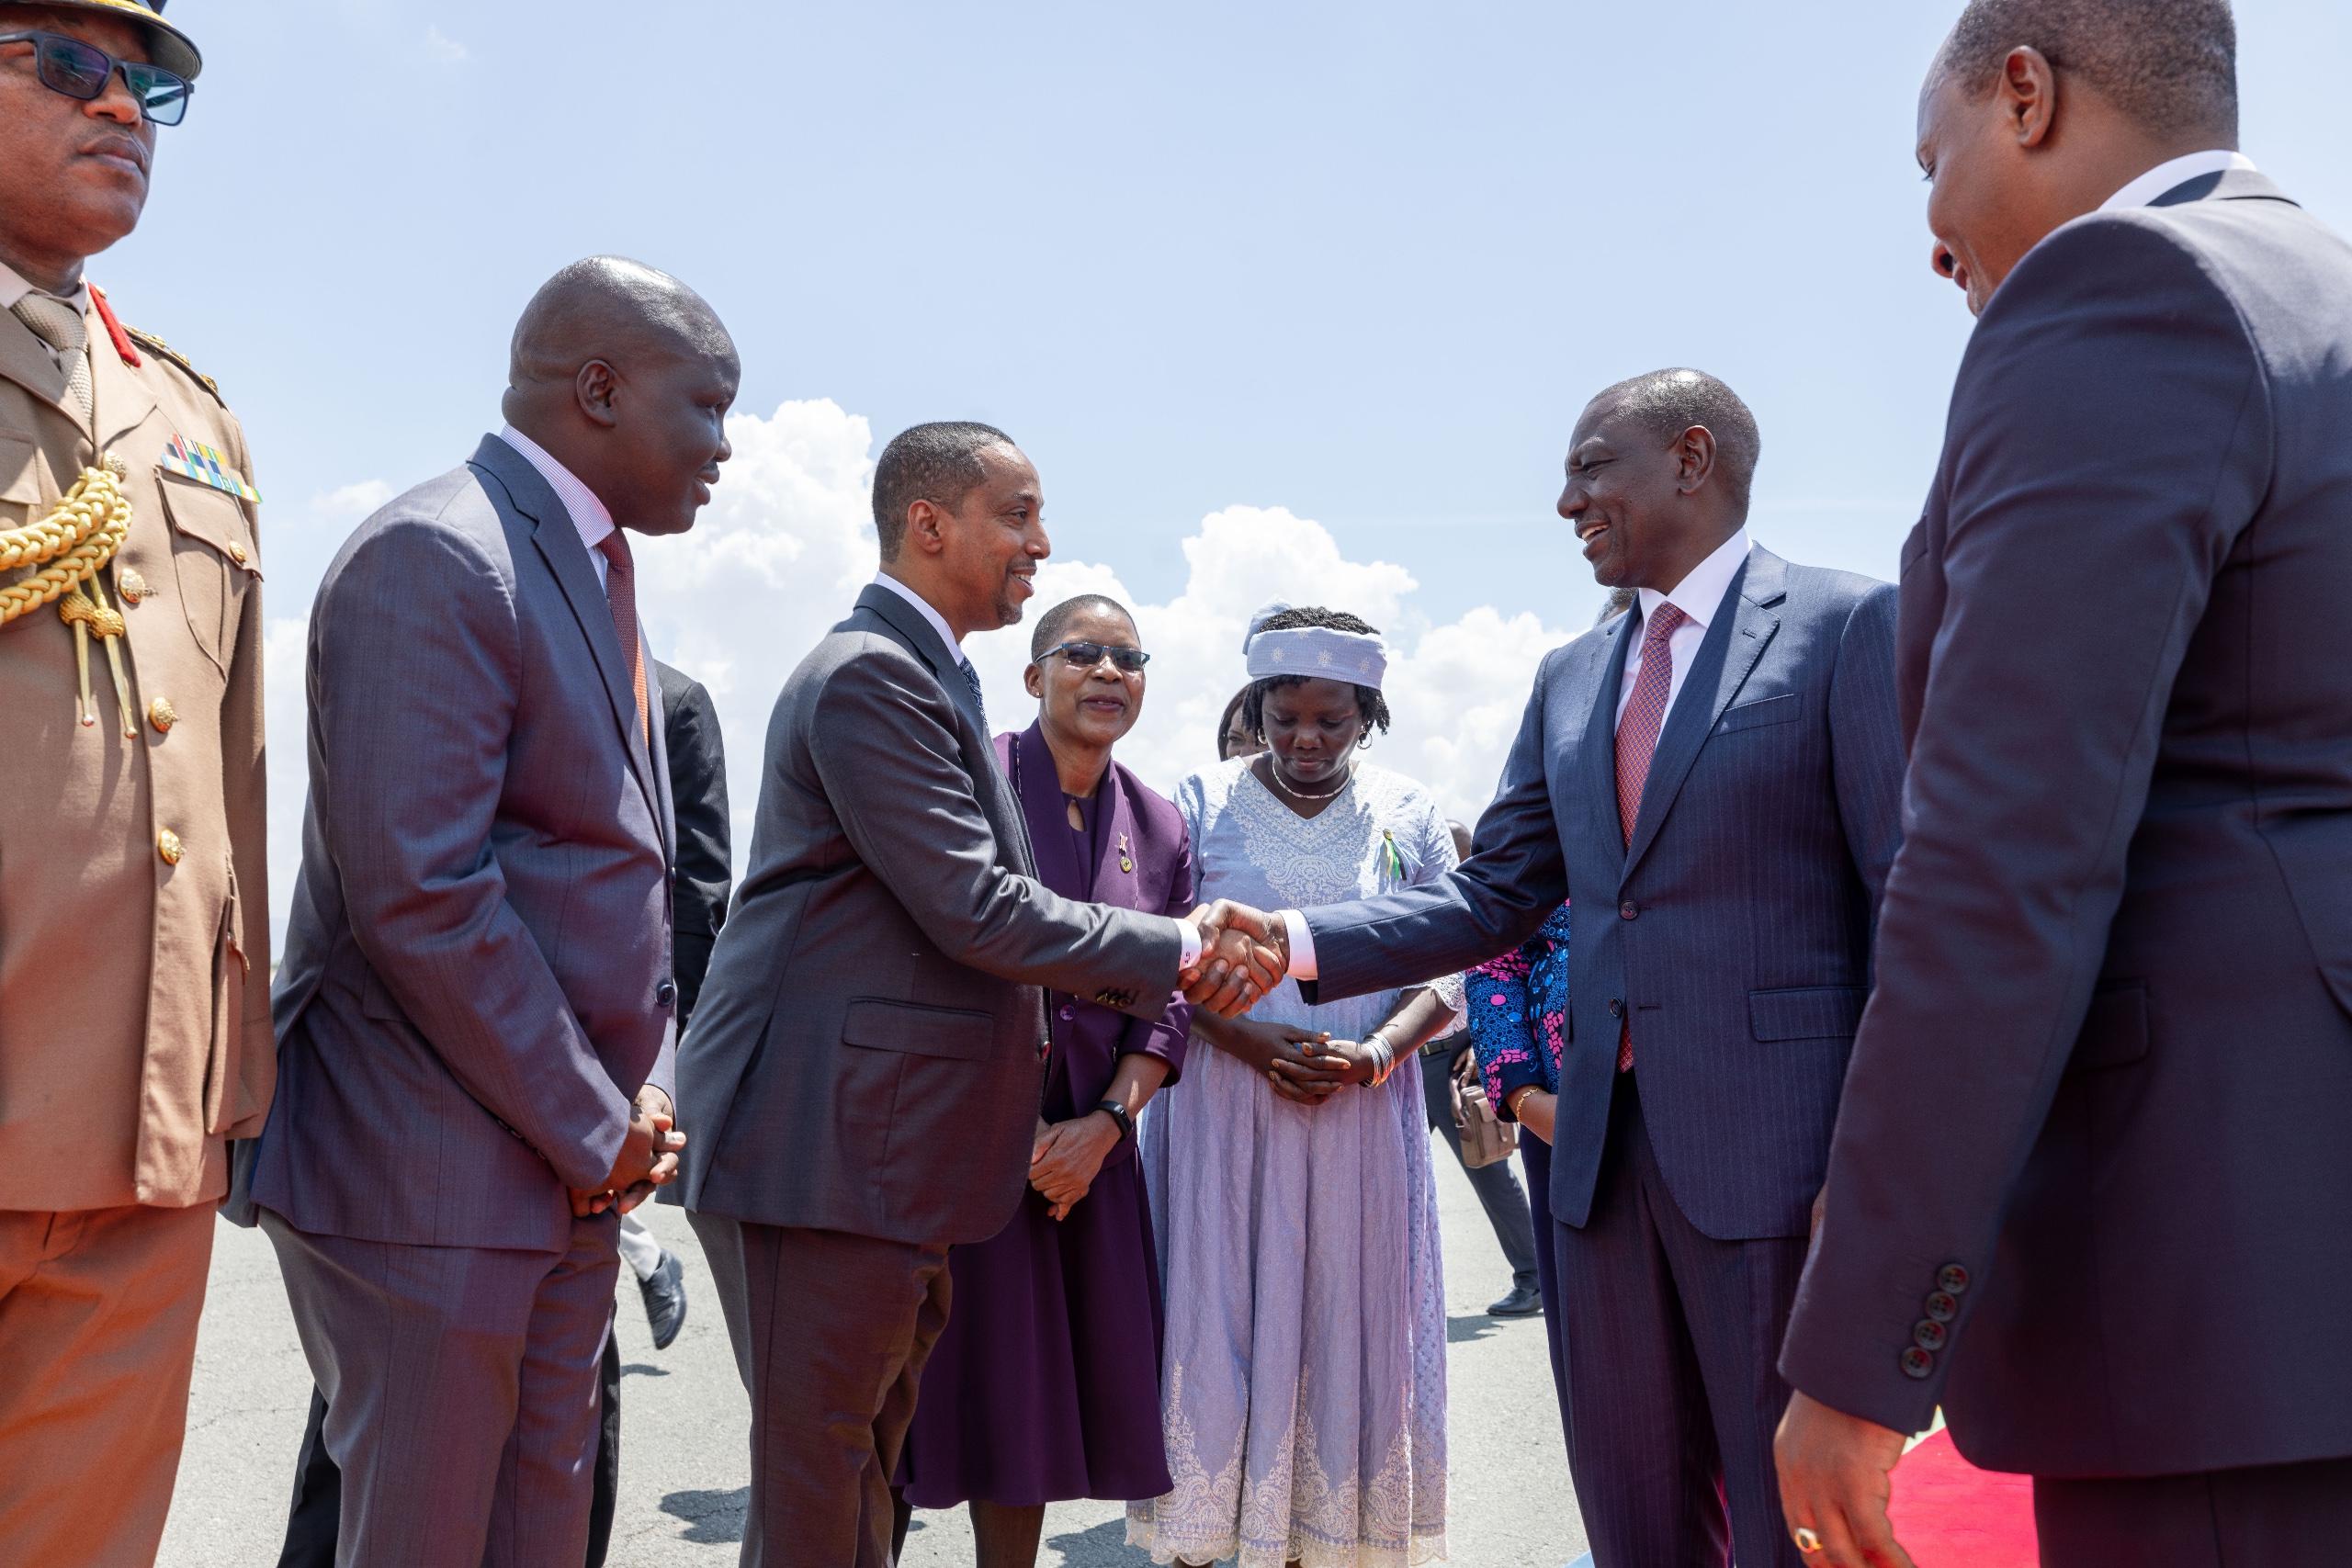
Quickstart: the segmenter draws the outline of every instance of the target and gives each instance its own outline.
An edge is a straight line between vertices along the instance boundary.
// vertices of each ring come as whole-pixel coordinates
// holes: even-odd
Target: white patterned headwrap
[[[1378,690],[1383,686],[1387,660],[1385,643],[1379,637],[1317,626],[1253,632],[1246,645],[1247,671],[1252,682],[1279,677],[1335,680]]]

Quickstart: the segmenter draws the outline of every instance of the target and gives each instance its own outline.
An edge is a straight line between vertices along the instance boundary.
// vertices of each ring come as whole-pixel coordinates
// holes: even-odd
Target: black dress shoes
[[[1524,1317],[1538,1314],[1543,1308],[1539,1290],[1532,1284],[1516,1284],[1508,1295],[1489,1305],[1487,1310],[1487,1315],[1499,1318]]]
[[[666,1349],[676,1338],[686,1317],[687,1304],[681,1265],[676,1256],[665,1250],[660,1265],[651,1276],[639,1281],[655,1350]]]

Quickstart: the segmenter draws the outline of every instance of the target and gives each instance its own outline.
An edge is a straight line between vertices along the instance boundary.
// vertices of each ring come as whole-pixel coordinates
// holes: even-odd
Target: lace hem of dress
[[[1240,1542],[1231,1532],[1217,1540],[1165,1540],[1154,1521],[1137,1519],[1131,1513],[1126,1523],[1126,1544],[1148,1553],[1156,1565],[1223,1563],[1230,1561],[1238,1568],[1421,1568],[1425,1564],[1450,1561],[1443,1529],[1415,1536],[1400,1547],[1359,1543],[1336,1544],[1295,1540],[1279,1548]]]

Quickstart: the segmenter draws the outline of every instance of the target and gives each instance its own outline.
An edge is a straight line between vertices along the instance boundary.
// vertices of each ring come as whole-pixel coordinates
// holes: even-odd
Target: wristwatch
[[[1095,1110],[1110,1115],[1118,1128],[1123,1140],[1132,1139],[1135,1134],[1135,1124],[1132,1117],[1124,1104],[1117,1100],[1106,1099],[1095,1106]]]

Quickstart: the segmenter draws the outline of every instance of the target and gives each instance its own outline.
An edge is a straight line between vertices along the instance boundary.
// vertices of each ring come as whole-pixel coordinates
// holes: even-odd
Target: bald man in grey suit
[[[632,264],[598,260],[567,268],[538,293],[516,331],[505,430],[482,440],[469,463],[401,496],[361,525],[328,569],[310,623],[310,792],[301,869],[277,996],[282,1092],[243,1175],[280,1259],[302,1345],[327,1407],[323,1444],[343,1472],[338,1561],[347,1565],[579,1568],[586,1547],[598,1360],[612,1310],[617,1213],[672,1169],[672,807],[645,645],[636,624],[634,558],[614,519],[645,534],[685,531],[729,451],[719,423],[739,375],[732,344],[707,306],[674,280]]]

